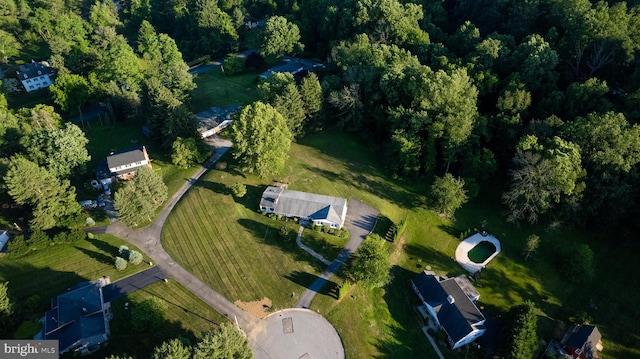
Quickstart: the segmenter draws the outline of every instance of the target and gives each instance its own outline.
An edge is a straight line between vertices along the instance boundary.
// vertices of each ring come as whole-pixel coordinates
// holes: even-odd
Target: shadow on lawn
[[[417,274],[399,266],[393,266],[390,272],[390,276],[391,280],[385,288],[383,298],[387,305],[391,316],[398,324],[388,328],[394,340],[389,340],[375,344],[381,354],[377,358],[424,358],[426,353],[433,353],[432,357],[436,356],[421,329],[422,325],[418,314],[413,310],[417,303],[417,297],[412,293],[410,285],[410,280]]]
[[[110,254],[115,256],[118,252],[119,248],[104,241],[99,239],[87,239],[87,241],[93,245],[93,246],[102,251]]]
[[[294,271],[284,277],[293,282],[306,288],[309,288],[314,281],[320,277],[309,273],[298,271]],[[335,299],[338,299],[337,291],[338,287],[337,283],[336,283],[327,279],[322,287],[317,293],[328,296]]]
[[[99,252],[88,249],[75,246],[76,249],[82,252],[99,262],[106,264],[113,264],[116,257],[112,257]]]
[[[122,357],[146,358],[151,356],[155,347],[166,341],[176,338],[180,338],[187,339],[188,343],[195,343],[196,337],[192,331],[184,329],[181,322],[171,321],[164,319],[158,325],[143,331],[137,331],[132,329],[132,312],[139,303],[134,303],[126,309],[124,304],[130,300],[127,296],[112,303],[113,318],[110,323],[110,332],[109,345],[105,348],[91,355],[84,357],[88,359],[96,359],[109,357],[111,355],[118,355]],[[160,314],[164,317],[164,313]]]
[[[265,219],[269,223],[263,223],[253,220],[244,218],[238,219],[238,223],[251,232],[255,238],[262,238],[261,242],[268,245],[276,247],[283,251],[292,255],[296,261],[304,261],[308,263],[313,267],[320,272],[324,270],[326,266],[321,262],[297,246],[295,239],[295,237],[284,240],[280,237],[279,231],[281,226],[289,226],[294,223],[288,222],[283,222],[269,219],[265,217]]]

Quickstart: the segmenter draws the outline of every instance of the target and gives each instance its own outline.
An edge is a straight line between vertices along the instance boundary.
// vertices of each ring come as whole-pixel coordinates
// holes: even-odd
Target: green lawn
[[[454,276],[466,273],[452,258],[459,241],[483,226],[501,241],[502,252],[483,271],[476,288],[481,294],[480,305],[491,318],[501,316],[512,306],[528,299],[533,300],[540,309],[539,331],[541,338],[547,341],[554,337],[556,328],[581,312],[587,312],[603,332],[605,348],[603,358],[640,357],[640,352],[633,346],[639,339],[634,323],[640,322],[640,314],[634,308],[640,297],[630,279],[640,277],[640,270],[632,265],[639,251],[638,244],[609,248],[605,242],[578,231],[556,226],[549,227],[507,224],[504,220],[498,184],[484,186],[480,196],[459,210],[455,222],[430,211],[423,192],[429,184],[418,183],[415,188],[387,178],[364,147],[342,133],[322,134],[305,138],[291,149],[291,156],[282,175],[264,180],[240,174],[231,159],[227,171],[209,171],[178,205],[168,220],[163,237],[165,245],[176,259],[230,299],[252,300],[267,296],[279,307],[292,305],[305,284],[310,282],[323,267],[299,251],[291,240],[284,242],[276,233],[284,222],[275,222],[255,212],[261,193],[272,179],[288,183],[290,189],[358,199],[380,210],[382,215],[396,223],[405,218],[408,223],[404,239],[389,246],[394,265],[389,286],[370,291],[354,286],[346,297],[339,301],[335,298],[336,286],[342,284],[341,276],[335,277],[311,305],[335,325],[345,344],[348,358],[394,357],[401,358],[435,357],[421,331],[413,307],[416,302],[408,284],[411,278],[428,265],[439,274]],[[588,242],[596,254],[596,278],[587,284],[573,284],[557,272],[555,249],[567,242]],[[542,239],[540,250],[525,263],[521,254],[527,235],[537,233]],[[232,197],[227,186],[237,182],[246,183],[248,190],[246,197],[239,200]],[[464,358],[466,352],[443,349],[447,358]],[[389,221],[383,220],[375,231],[385,237]],[[306,241],[322,250],[323,243],[313,239]],[[297,227],[290,222],[292,232]]]
[[[9,291],[17,302],[24,303],[27,298],[36,294],[40,297],[37,304],[38,312],[44,312],[49,306],[51,297],[63,292],[74,284],[84,281],[93,280],[105,275],[110,277],[112,281],[128,276],[149,267],[142,265],[136,266],[130,265],[123,271],[116,270],[114,266],[114,259],[120,245],[126,244],[132,250],[136,248],[123,240],[109,235],[96,235],[94,239],[88,239],[72,244],[65,244],[57,245],[22,258],[14,259],[8,256],[0,257],[0,281],[9,281]]]
[[[154,347],[158,346],[164,341],[179,337],[187,339],[192,343],[205,331],[209,330],[228,319],[215,311],[208,305],[180,284],[172,280],[168,282],[159,282],[139,290],[117,300],[112,303],[112,311],[114,316],[110,324],[111,331],[110,344],[103,350],[87,358],[92,359],[100,359],[112,354],[119,355],[127,354],[141,358],[148,358]],[[131,329],[131,307],[151,297],[156,297],[166,304],[166,310],[164,314],[164,321],[153,331],[140,333]],[[129,309],[125,309],[125,303],[129,302]]]
[[[302,243],[306,245],[321,255],[327,260],[332,261],[336,259],[350,238],[347,237],[341,238],[337,236],[319,232],[309,229],[305,229],[301,239]]]
[[[192,112],[197,113],[213,106],[224,107],[236,104],[246,105],[259,99],[258,91],[256,87],[259,73],[255,72],[244,73],[231,76],[224,76],[221,70],[217,67],[210,71],[196,75],[194,82],[199,86],[194,90],[188,103]]]

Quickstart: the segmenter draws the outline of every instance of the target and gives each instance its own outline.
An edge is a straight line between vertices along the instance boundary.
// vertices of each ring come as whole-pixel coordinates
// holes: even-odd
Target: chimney
[[[447,296],[447,302],[448,300],[449,304],[453,304],[455,301],[454,297],[450,295]]]

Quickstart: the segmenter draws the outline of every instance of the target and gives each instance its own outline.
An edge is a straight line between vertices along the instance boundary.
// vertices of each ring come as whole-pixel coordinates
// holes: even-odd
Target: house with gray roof
[[[566,358],[577,359],[599,359],[600,357],[598,352],[603,350],[602,336],[597,327],[592,325],[575,325],[565,335],[561,341],[562,347],[562,352]]]
[[[59,340],[59,353],[75,352],[80,355],[88,355],[107,345],[110,333],[109,322],[111,315],[110,303],[104,303],[102,288],[109,283],[108,277],[104,277],[99,280],[81,283],[71,288],[66,292],[52,299],[51,309],[47,311],[43,320],[42,338],[48,340]]]
[[[283,187],[269,186],[263,193],[259,207],[261,211],[278,215],[312,221],[315,225],[322,226],[327,226],[331,228],[338,229],[342,227],[346,218],[347,208],[347,200],[344,198],[340,198],[310,193],[289,190]]]
[[[34,91],[43,88],[49,87],[53,82],[54,71],[46,61],[37,62],[33,61],[30,63],[19,66],[19,71],[17,71],[17,77],[27,92]]]
[[[421,304],[426,310],[423,316],[432,318],[439,327],[447,334],[449,344],[453,350],[473,341],[484,334],[486,330],[484,324],[486,319],[474,303],[479,299],[479,294],[466,277],[447,278],[438,276],[425,271],[421,273],[412,279],[412,287],[419,299]]]
[[[105,160],[98,164],[98,169],[96,173],[97,178],[105,188],[112,182],[114,178],[127,180],[132,178],[140,167],[147,166],[151,168],[151,163],[145,146],[141,146],[139,147],[133,148],[117,152],[112,152]]]

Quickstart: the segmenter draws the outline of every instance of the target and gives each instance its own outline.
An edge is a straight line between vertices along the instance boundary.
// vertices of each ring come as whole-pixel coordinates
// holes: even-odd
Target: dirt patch
[[[255,301],[247,302],[237,301],[233,303],[246,312],[258,318],[263,318],[269,314],[269,311],[272,306],[272,302],[270,298],[264,297],[263,299]]]
[[[392,264],[397,264],[398,261],[403,252],[406,247],[406,230],[403,234],[402,233],[396,242],[395,240],[394,247],[395,247],[390,257],[390,260]]]

